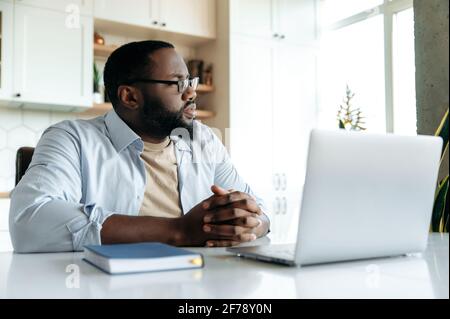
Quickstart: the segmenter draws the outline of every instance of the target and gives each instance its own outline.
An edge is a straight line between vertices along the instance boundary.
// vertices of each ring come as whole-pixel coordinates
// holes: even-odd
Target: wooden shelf
[[[83,116],[97,116],[102,115],[111,110],[112,108],[112,104],[110,103],[103,103],[101,104],[94,104],[93,107],[87,110],[80,113],[79,114]],[[215,116],[215,112],[206,110],[201,110],[197,109],[196,112],[196,118],[202,120],[211,118]]]
[[[118,48],[118,46],[114,45],[106,45],[94,44],[94,56],[104,57],[107,58],[112,52]]]
[[[214,86],[207,85],[203,84],[199,84],[197,88],[196,92],[201,94],[205,93],[209,93],[214,91]]]
[[[10,193],[8,192],[0,192],[0,199],[8,199],[10,197]]]

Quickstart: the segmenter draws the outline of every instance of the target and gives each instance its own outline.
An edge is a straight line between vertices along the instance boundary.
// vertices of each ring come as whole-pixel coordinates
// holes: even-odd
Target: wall
[[[414,0],[416,73],[417,124],[419,134],[434,134],[446,109],[449,107],[449,0]],[[448,151],[447,157],[441,170],[441,175],[448,174],[449,170]]]

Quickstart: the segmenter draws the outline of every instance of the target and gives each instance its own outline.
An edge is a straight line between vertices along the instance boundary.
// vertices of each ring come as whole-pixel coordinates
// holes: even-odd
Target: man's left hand
[[[233,246],[243,242],[252,241],[264,235],[268,232],[269,225],[267,217],[263,213],[253,197],[245,193],[232,190],[226,190],[214,185],[210,188],[216,196],[214,196],[203,204],[203,208],[210,210],[211,214],[205,214],[203,230],[211,234],[229,237],[225,240],[208,241],[206,246],[213,247]]]

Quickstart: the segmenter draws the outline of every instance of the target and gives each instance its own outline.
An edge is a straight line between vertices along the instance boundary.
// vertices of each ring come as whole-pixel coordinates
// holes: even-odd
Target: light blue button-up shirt
[[[104,221],[112,214],[138,215],[143,200],[146,182],[145,166],[140,156],[143,150],[143,142],[113,110],[104,115],[91,120],[64,121],[52,126],[45,131],[36,148],[28,170],[12,193],[10,211],[10,233],[15,252],[42,252],[81,251],[86,244],[101,244],[100,232]],[[185,214],[201,201],[212,195],[210,188],[214,183],[226,189],[234,189],[254,196],[261,208],[265,210],[262,202],[242,179],[231,162],[226,149],[210,128],[194,120],[194,143],[182,134],[171,138],[174,142],[177,162],[180,200],[182,212]]]

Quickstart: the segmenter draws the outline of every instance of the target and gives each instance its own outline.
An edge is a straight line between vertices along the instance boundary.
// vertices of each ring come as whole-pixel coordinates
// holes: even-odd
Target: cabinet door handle
[[[160,26],[166,27],[166,23],[164,22],[160,24],[162,25]]]
[[[281,35],[280,37],[281,39],[285,39],[287,37],[285,35]]]
[[[156,21],[152,21],[153,26],[154,25],[157,25],[158,23],[158,21],[154,20]]]
[[[277,192],[280,188],[280,174],[276,173],[275,175],[274,173],[273,184],[274,188]]]
[[[283,197],[283,203],[282,207],[281,214],[285,215],[287,212],[287,198],[285,197]]]
[[[281,209],[280,201],[279,197],[277,197],[275,198],[274,207],[274,214],[277,215],[280,213],[280,207]]]
[[[287,177],[285,173],[284,172],[281,176],[281,183],[280,181],[281,187],[280,185],[281,189],[281,190],[285,191],[287,188]]]
[[[14,94],[14,97],[20,98],[21,97],[21,93],[18,93]]]

